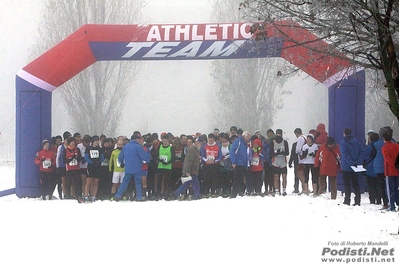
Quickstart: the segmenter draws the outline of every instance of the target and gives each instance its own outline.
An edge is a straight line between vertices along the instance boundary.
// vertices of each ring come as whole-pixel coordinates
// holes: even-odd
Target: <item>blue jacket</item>
[[[339,146],[340,146],[341,162],[341,169],[344,171],[354,172],[351,166],[358,165],[362,165],[364,156],[363,157],[364,150],[360,142],[353,136],[345,136],[343,140],[341,140]]]
[[[147,153],[140,144],[135,140],[131,140],[128,144],[125,145],[119,154],[118,158],[119,162],[124,162],[125,166],[125,173],[136,174],[142,172],[142,168],[143,162],[148,163],[150,162],[150,148],[149,150],[148,148]]]
[[[382,152],[382,148],[384,145],[385,144],[382,138],[379,139],[379,140],[374,143],[377,153],[373,163],[373,166],[375,174],[383,174],[384,172],[384,160]]]
[[[373,144],[375,144],[375,141],[374,141],[367,145],[364,151],[364,155],[363,159],[364,163],[363,164],[366,169],[366,175],[373,177],[376,177],[376,173],[374,171],[374,166],[373,168],[374,160],[376,158],[371,158],[371,156]]]
[[[232,164],[236,164],[238,166],[243,166],[248,167],[248,160],[247,145],[243,137],[239,136],[232,144],[230,150],[230,158],[232,162]]]

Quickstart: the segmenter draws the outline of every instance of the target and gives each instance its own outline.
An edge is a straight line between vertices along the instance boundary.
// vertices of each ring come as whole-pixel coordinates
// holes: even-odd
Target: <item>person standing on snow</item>
[[[232,143],[230,151],[230,157],[232,162],[233,172],[233,185],[231,194],[230,198],[236,198],[238,193],[242,190],[243,182],[244,178],[249,176],[251,174],[248,170],[248,161],[247,142],[251,139],[251,135],[248,131],[244,131],[241,137],[240,136]]]
[[[118,161],[121,162],[121,167],[125,167],[125,176],[115,196],[115,200],[118,201],[122,199],[122,195],[126,190],[128,185],[132,178],[135,180],[136,192],[137,193],[136,198],[137,201],[142,201],[142,193],[141,189],[142,185],[142,169],[143,163],[150,161],[150,153],[144,150],[140,143],[141,135],[137,134],[133,134],[129,143],[124,146],[118,156]]]
[[[318,150],[315,157],[314,162],[314,166],[319,169],[319,179],[318,177],[319,189],[317,195],[323,194],[327,186],[326,179],[328,175],[329,184],[330,184],[331,199],[335,200],[337,196],[337,181],[336,179],[338,171],[340,167],[340,154],[339,145],[335,143],[335,139],[332,137],[328,137],[326,144],[321,145]]]
[[[272,159],[273,170],[274,178],[274,191],[271,196],[280,195],[287,196],[286,190],[287,182],[287,157],[289,154],[289,146],[287,141],[282,138],[283,133],[282,129],[276,129],[276,136],[273,140],[269,145],[270,151],[270,155]],[[282,184],[280,181],[280,176],[282,176]],[[281,186],[282,185],[282,189],[281,190]]]
[[[88,163],[87,168],[87,175],[85,187],[84,192],[84,201],[87,202],[89,201],[89,195],[92,197],[90,201],[95,202],[96,200],[99,184],[101,164],[104,159],[104,155],[101,148],[99,146],[99,136],[92,136],[92,145],[86,148],[85,151],[84,157],[87,163]]]
[[[352,130],[349,128],[344,128],[344,137],[341,141],[339,145],[340,147],[341,161],[342,177],[343,175],[344,187],[345,198],[343,204],[350,205],[351,197],[351,188],[353,187],[355,195],[355,201],[354,205],[360,206],[361,199],[359,183],[358,182],[358,177],[359,173],[354,171],[351,167],[353,166],[362,165],[363,161],[363,148],[361,144],[352,134]]]
[[[399,171],[396,167],[396,160],[399,154],[399,145],[392,141],[392,132],[386,128],[383,129],[382,136],[385,144],[382,148],[382,151],[385,163],[384,166],[384,173],[387,179],[387,186],[386,186],[389,208],[390,211],[396,211],[395,206],[395,202],[398,207],[399,205],[399,193],[398,189],[399,183]]]
[[[198,177],[199,173],[200,155],[200,151],[205,140],[201,137],[198,137],[193,145],[189,146],[184,162],[182,171],[184,176],[191,176],[192,180],[190,180],[184,183],[173,193],[175,198],[180,197],[182,193],[186,191],[191,185],[194,191],[194,198],[195,200],[199,198],[200,186]]]
[[[50,144],[48,140],[42,140],[42,150],[37,153],[35,160],[35,164],[39,165],[39,174],[41,187],[42,199],[46,201],[46,196],[48,195],[51,201],[52,197],[54,177],[53,177],[55,165],[55,156],[54,152],[50,148]]]

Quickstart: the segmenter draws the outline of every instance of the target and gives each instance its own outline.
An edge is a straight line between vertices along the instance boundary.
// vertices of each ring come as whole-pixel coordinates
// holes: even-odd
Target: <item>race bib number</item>
[[[69,164],[70,166],[74,166],[78,165],[78,161],[75,159],[73,159]]]
[[[109,164],[109,160],[108,159],[104,159],[104,160],[101,164],[101,166],[108,166]]]
[[[121,164],[117,158],[116,160],[116,166],[119,168],[121,168]]]
[[[207,158],[208,161],[212,160],[213,162],[215,159],[214,155],[208,155]]]
[[[90,157],[93,159],[98,159],[99,157],[99,151],[97,150],[90,150]]]
[[[165,155],[160,155],[160,160],[161,160],[165,162],[169,161],[168,160],[168,157]]]
[[[252,162],[251,160],[251,165],[258,166],[259,164],[259,157],[253,157]]]
[[[175,154],[177,158],[181,158],[182,153],[180,152],[182,151],[179,151],[175,153]]]
[[[47,159],[43,161],[42,164],[43,168],[46,169],[50,168],[52,164],[51,165],[51,160],[49,159]]]

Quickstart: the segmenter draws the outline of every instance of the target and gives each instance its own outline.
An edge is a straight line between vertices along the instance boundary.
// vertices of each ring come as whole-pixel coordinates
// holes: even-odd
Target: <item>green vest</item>
[[[166,148],[162,146],[162,143],[159,148],[159,158],[167,162],[171,161],[172,157],[171,151],[171,147],[170,145],[167,147]],[[172,169],[172,165],[171,163],[166,165],[160,162],[158,164],[158,169]]]

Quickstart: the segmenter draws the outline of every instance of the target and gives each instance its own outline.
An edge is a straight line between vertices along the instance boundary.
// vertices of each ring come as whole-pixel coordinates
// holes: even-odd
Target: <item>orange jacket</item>
[[[399,172],[398,169],[396,169],[395,165],[396,159],[399,153],[399,145],[390,141],[385,143],[385,144],[382,148],[382,152],[384,159],[384,172],[385,176],[399,176]]]
[[[336,144],[330,149],[327,144],[322,144],[319,148],[316,154],[314,164],[315,167],[320,167],[320,173],[321,175],[330,176],[337,176],[337,173],[340,167],[340,165],[338,162],[340,158],[340,153],[339,146],[340,145]]]

